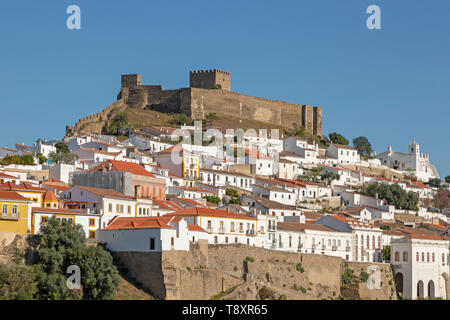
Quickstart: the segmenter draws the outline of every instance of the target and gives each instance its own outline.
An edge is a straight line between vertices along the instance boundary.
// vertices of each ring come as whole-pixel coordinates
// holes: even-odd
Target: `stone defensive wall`
[[[396,299],[393,276],[389,264],[365,263],[346,263],[342,258],[321,255],[292,253],[265,249],[240,244],[220,245],[209,245],[204,239],[191,244],[190,251],[136,252],[118,252],[114,253],[128,270],[130,275],[139,282],[155,296],[161,299],[183,299],[206,300],[228,289],[257,282],[259,286],[264,285],[277,293],[277,298],[283,296],[287,299],[338,299],[341,293],[342,275],[347,268],[351,268],[357,276],[369,266],[376,265],[380,267],[382,284],[380,289],[368,289],[366,283],[361,283],[355,288],[353,293],[356,299]]]

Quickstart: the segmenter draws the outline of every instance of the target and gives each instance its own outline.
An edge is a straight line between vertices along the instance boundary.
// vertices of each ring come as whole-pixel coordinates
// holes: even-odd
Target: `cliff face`
[[[209,299],[213,297],[225,299],[291,299],[295,300],[310,299],[378,299],[382,300],[396,299],[393,276],[389,265],[361,263],[347,263],[339,258],[320,255],[289,253],[264,249],[243,245],[210,245],[203,242],[192,244],[190,252],[176,251],[157,253],[123,252],[116,253],[133,276],[157,297],[167,299]],[[379,266],[381,284],[379,288],[369,289],[365,281],[359,280],[362,272],[368,272],[367,268],[371,265]],[[354,280],[351,285],[343,286],[342,275],[349,268],[354,272]]]

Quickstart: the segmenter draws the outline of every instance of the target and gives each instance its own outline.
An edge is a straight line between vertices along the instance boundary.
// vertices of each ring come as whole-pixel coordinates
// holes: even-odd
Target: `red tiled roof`
[[[48,190],[39,187],[33,186],[31,183],[27,182],[21,182],[20,184],[16,184],[11,182],[7,182],[3,184],[0,184],[0,189],[7,190],[21,191],[40,192],[45,192]]]
[[[257,220],[256,218],[237,213],[220,209],[215,209],[198,207],[194,207],[192,208],[186,209],[165,215],[168,216],[181,216],[179,217],[188,216],[209,216],[224,217],[242,219],[253,220]]]
[[[65,191],[71,188],[71,187],[59,185],[47,184],[46,185],[45,183],[41,185],[47,188],[50,188],[55,189],[59,191]]]
[[[188,225],[188,230],[191,231],[195,231],[204,232],[206,233],[207,231],[202,228],[201,227],[196,225],[192,225],[188,224],[187,227]]]
[[[152,229],[167,228],[171,229],[175,228],[168,224],[171,220],[165,216],[163,217],[120,217],[111,222],[108,226],[102,230],[110,230],[131,229]]]
[[[105,197],[124,199],[131,200],[135,198],[131,196],[127,196],[120,192],[112,189],[107,189],[90,187],[80,186],[75,186],[78,188],[85,190],[94,194],[98,196]]]
[[[18,179],[17,177],[6,174],[2,172],[0,172],[0,178],[5,178],[14,179]]]
[[[16,192],[14,191],[10,191],[0,190],[0,199],[5,200],[14,200],[27,201],[28,199],[22,196]]]
[[[43,200],[45,202],[55,202],[59,200],[57,198],[53,191],[49,190],[46,192],[45,192]]]
[[[100,171],[104,169],[108,170],[109,164],[111,164],[111,171],[129,172],[135,175],[154,177],[155,176],[140,165],[136,163],[116,160],[107,160],[102,163],[94,168],[90,170],[91,172],[96,171]]]
[[[200,203],[194,200],[186,198],[178,198],[174,199],[174,200],[178,199],[189,203],[192,204],[199,206],[203,206]]]
[[[177,145],[175,145],[171,147],[163,150],[157,153],[158,154],[162,154],[174,152],[178,152],[180,153],[186,151],[183,148]]]
[[[35,213],[52,213],[59,214],[57,213],[66,214],[84,214],[82,213],[68,209],[58,208],[50,208],[36,207],[32,207],[32,212]]]

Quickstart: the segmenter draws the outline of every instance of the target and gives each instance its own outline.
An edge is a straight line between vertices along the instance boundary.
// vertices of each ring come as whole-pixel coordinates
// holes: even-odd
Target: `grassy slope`
[[[118,288],[116,295],[116,300],[155,300],[154,298],[125,279],[125,278],[121,277],[121,282]]]

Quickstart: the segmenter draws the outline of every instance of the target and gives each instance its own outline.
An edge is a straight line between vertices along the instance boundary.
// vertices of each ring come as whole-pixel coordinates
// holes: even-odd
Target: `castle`
[[[304,126],[305,130],[317,136],[322,136],[322,107],[292,104],[278,100],[272,100],[245,95],[231,91],[231,76],[229,72],[215,69],[211,70],[199,70],[190,72],[190,88],[184,88],[168,90],[164,90],[161,85],[143,85],[141,74],[129,74],[121,76],[121,88],[117,96],[117,100],[113,105],[125,106],[131,108],[146,108],[167,113],[183,113],[194,119],[205,119],[209,113],[215,113],[220,116],[232,118],[254,120],[268,123],[288,128],[293,128],[295,123],[299,126]],[[82,125],[88,122],[93,122],[98,117],[100,121],[105,118],[106,114],[99,113],[82,119],[73,127],[68,126],[66,130],[67,135],[77,132]],[[111,109],[112,105],[107,108]]]

